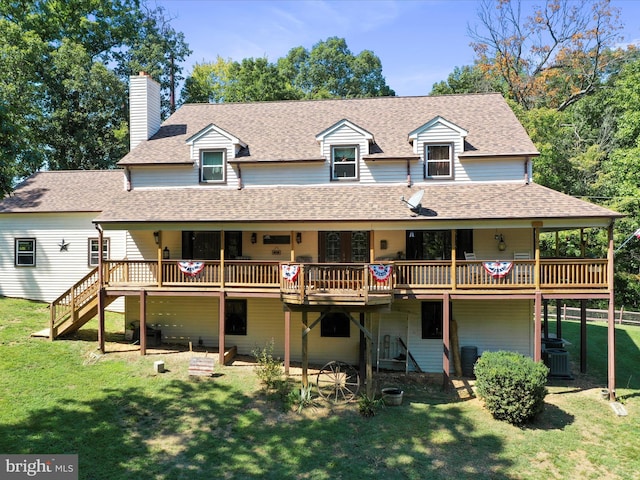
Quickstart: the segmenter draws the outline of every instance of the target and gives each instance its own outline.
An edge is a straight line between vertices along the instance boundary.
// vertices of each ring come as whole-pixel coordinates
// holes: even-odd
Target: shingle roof
[[[101,223],[124,222],[271,222],[402,221],[457,220],[581,218],[620,217],[618,213],[535,184],[456,184],[408,187],[401,185],[335,185],[304,187],[268,187],[237,189],[208,189],[136,190],[119,194],[96,220]],[[425,191],[421,204],[425,210],[416,217],[400,198],[407,199],[421,189]]]
[[[76,171],[56,171],[38,172],[28,178],[16,188],[14,192],[0,201],[0,213],[71,212],[99,212],[109,205],[113,197],[123,191],[124,179],[122,170],[94,171],[80,170]]]
[[[121,166],[151,163],[172,163],[191,162],[185,141],[212,123],[248,144],[249,160],[294,160],[318,158],[320,152],[315,136],[341,120],[346,119],[373,134],[380,151],[372,156],[391,158],[415,157],[407,135],[435,117],[440,116],[468,131],[465,154],[472,155],[537,155],[537,150],[501,94],[474,94],[416,97],[383,97],[362,99],[208,104],[185,104],[169,118],[149,141],[143,142],[119,162]]]

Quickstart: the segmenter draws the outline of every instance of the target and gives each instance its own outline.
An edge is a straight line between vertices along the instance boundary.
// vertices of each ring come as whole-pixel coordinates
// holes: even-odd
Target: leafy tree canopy
[[[246,58],[239,62],[218,57],[216,61],[196,64],[191,75],[187,78],[182,93],[183,102],[216,102],[259,101],[328,98],[345,98],[395,95],[394,91],[388,87],[382,74],[382,67],[379,58],[369,50],[365,50],[356,55],[349,50],[344,39],[333,37],[318,43],[309,51],[302,47],[295,47],[284,57],[271,64],[266,58]]]
[[[181,79],[180,63],[190,53],[182,35],[172,29],[161,8],[149,8],[144,0],[0,0],[0,96],[0,114],[2,121],[0,132],[0,196],[10,192],[15,180],[42,168],[55,169],[78,169],[111,168],[126,153],[128,143],[127,106],[128,76],[143,70],[159,80],[163,89],[165,115],[169,110],[170,83]]]

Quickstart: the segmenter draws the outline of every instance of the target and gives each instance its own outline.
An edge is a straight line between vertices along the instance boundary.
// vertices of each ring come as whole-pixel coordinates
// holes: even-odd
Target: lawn
[[[606,382],[606,325],[596,324],[588,326],[589,350],[588,375],[576,374],[575,380],[551,383],[544,413],[533,424],[521,429],[492,419],[476,398],[469,397],[462,381],[451,392],[442,392],[439,382],[414,374],[377,377],[378,386],[400,386],[406,391],[402,406],[381,408],[373,418],[362,418],[355,404],[333,408],[320,401],[300,412],[284,412],[279,397],[262,392],[252,365],[242,362],[218,368],[211,379],[189,379],[187,371],[190,352],[141,355],[122,341],[122,320],[117,314],[108,315],[107,355],[97,354],[95,325],[87,324],[75,339],[58,341],[30,338],[29,334],[47,326],[48,310],[45,304],[0,298],[0,453],[78,454],[81,479],[236,479],[249,478],[350,479],[373,478],[434,479],[541,479],[640,478],[640,422],[637,415],[640,410],[640,328],[618,327],[618,395],[630,415],[618,418],[598,393]],[[579,325],[566,321],[562,334],[572,342],[573,371],[578,370]],[[156,375],[152,363],[164,359],[168,372]]]

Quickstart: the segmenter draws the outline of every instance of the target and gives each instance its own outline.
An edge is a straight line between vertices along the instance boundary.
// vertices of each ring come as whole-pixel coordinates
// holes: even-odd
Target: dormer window
[[[452,170],[453,160],[453,144],[427,144],[425,147],[425,178],[452,178],[453,174]]]
[[[334,146],[332,149],[332,180],[357,179],[358,174],[357,167],[357,146]]]
[[[200,158],[200,181],[203,183],[223,183],[225,180],[225,156],[224,151],[219,150],[217,151],[212,151],[209,150],[205,151],[201,151]]]

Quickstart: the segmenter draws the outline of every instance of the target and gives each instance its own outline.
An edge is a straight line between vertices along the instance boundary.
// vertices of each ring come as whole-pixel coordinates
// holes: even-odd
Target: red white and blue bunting
[[[494,278],[504,278],[511,270],[514,262],[506,261],[493,261],[491,262],[483,262],[483,266],[486,271]]]
[[[191,276],[195,276],[203,270],[206,264],[203,262],[179,261],[178,264],[179,269],[186,275]]]
[[[282,274],[283,278],[293,283],[297,278],[299,273],[300,265],[294,264],[288,265],[282,264]]]
[[[379,282],[384,282],[389,278],[392,273],[392,265],[385,265],[382,264],[378,265],[369,265],[369,269],[374,278]]]

